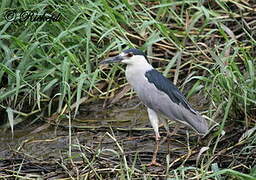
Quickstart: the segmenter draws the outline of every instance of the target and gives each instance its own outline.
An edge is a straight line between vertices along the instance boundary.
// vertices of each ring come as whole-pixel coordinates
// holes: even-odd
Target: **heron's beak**
[[[119,62],[123,60],[125,58],[123,56],[119,55],[112,57],[104,60],[99,63],[102,64],[106,64]]]

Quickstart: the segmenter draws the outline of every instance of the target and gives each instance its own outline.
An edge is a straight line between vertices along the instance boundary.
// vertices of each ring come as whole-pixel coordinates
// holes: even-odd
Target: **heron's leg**
[[[159,143],[162,144],[167,141],[168,137],[172,137],[169,135],[171,134],[169,129],[168,122],[163,116],[161,119],[162,123],[163,121],[164,128],[165,128],[167,132],[167,136],[163,138],[161,142]]]
[[[171,134],[170,133],[168,122],[165,118],[161,118],[161,119],[163,122],[164,127],[166,130],[167,131],[167,135]]]
[[[175,126],[174,130],[172,130],[172,132],[170,132],[169,130],[167,130],[167,136],[162,139],[162,141],[159,143],[162,144],[166,142],[168,138],[172,137],[173,135],[175,135],[179,129],[179,127],[178,126]],[[169,128],[168,129],[169,129]]]
[[[162,165],[156,162],[157,157],[157,153],[159,149],[159,143],[160,139],[159,130],[158,131],[159,127],[159,122],[157,114],[155,111],[149,108],[147,108],[148,113],[149,117],[149,119],[154,130],[155,134],[156,143],[155,144],[153,155],[151,163],[150,163],[146,166],[153,166],[153,165],[157,166],[161,166]]]
[[[159,130],[159,122],[157,114],[155,111],[149,108],[147,108],[149,119],[152,126],[154,130],[155,134],[156,141],[158,141],[160,139]]]

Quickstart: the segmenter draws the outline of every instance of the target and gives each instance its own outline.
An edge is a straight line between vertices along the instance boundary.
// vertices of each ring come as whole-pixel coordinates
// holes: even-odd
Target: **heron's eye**
[[[129,54],[128,52],[126,56],[128,57],[132,57],[134,54],[131,52],[129,52]]]

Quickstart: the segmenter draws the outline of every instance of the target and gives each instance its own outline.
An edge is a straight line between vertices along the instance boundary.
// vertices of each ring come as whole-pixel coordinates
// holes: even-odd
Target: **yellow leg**
[[[149,108],[147,108],[148,113],[150,122],[154,130],[155,134],[156,141],[154,149],[154,151],[151,163],[150,163],[146,166],[161,166],[160,164],[156,162],[158,150],[159,150],[160,135],[159,134],[159,122],[157,114],[155,111]]]
[[[159,148],[160,140],[156,135],[156,138],[154,150],[151,163],[147,164],[147,166],[161,166],[161,164],[157,162],[157,155]]]

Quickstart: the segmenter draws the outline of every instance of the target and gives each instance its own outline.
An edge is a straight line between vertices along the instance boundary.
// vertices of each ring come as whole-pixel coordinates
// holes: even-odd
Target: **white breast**
[[[139,91],[139,90],[143,84],[147,83],[148,81],[145,76],[146,71],[152,69],[152,66],[148,64],[150,66],[144,67],[146,66],[140,67],[142,66],[128,65],[127,65],[125,73],[126,77],[126,78],[128,82],[135,90],[135,91]]]

